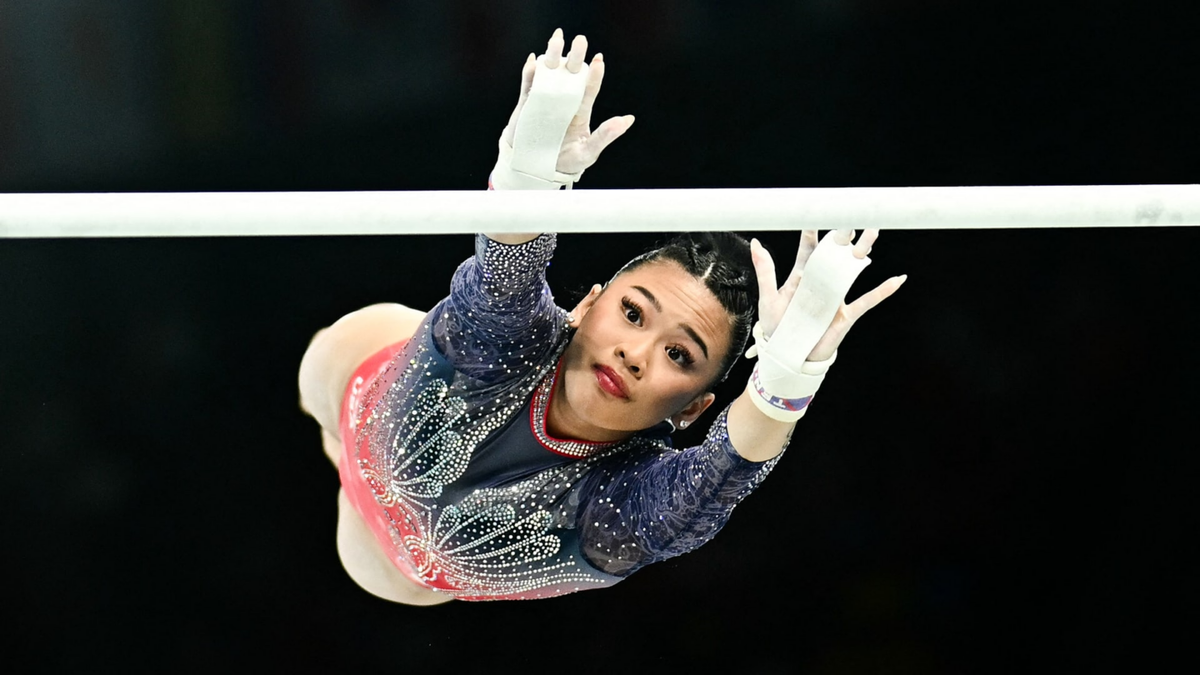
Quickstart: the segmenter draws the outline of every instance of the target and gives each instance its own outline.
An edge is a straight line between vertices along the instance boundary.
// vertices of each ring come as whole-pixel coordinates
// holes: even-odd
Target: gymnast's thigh
[[[315,334],[301,360],[298,376],[300,407],[320,424],[324,431],[339,439],[339,419],[345,391],[355,370],[371,356],[386,347],[412,337],[427,313],[396,303],[379,303],[351,312]]]
[[[427,588],[409,579],[390,561],[366,523],[351,504],[343,489],[338,492],[339,518],[337,540],[339,557],[347,573],[361,588],[378,597],[398,603],[422,606],[442,604],[455,598]]]

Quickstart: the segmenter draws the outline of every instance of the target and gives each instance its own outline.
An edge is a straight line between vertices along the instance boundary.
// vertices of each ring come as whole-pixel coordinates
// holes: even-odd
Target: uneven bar
[[[562,233],[699,231],[753,231],[850,228],[886,230],[1200,226],[1200,184],[1171,185],[995,186],[858,188],[589,189],[549,191],[196,192],[189,193],[0,193],[0,238],[206,237],[453,234],[550,231]]]

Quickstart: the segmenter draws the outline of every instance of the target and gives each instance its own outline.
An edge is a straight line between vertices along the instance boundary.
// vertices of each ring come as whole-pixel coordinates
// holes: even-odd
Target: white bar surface
[[[1200,184],[1024,186],[660,189],[578,189],[567,191],[487,191],[201,192],[189,193],[0,193],[0,238],[222,237],[348,235],[407,235],[534,232],[582,233],[619,232],[822,230],[846,228],[892,230],[1200,226]]]

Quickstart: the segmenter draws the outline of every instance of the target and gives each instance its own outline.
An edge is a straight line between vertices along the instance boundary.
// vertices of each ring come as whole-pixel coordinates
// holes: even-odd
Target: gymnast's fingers
[[[797,289],[801,279],[803,270],[818,242],[817,230],[803,230],[795,262],[791,272],[783,285],[783,290],[792,294]]]
[[[513,132],[521,111],[527,101],[532,85],[536,64],[535,56],[532,52],[528,57],[522,69],[522,76],[521,87],[518,99],[504,132],[505,141],[511,145]]]
[[[562,51],[564,44],[563,32],[561,28],[556,28],[548,43],[544,63],[547,68],[553,69],[558,67],[562,58]]]
[[[531,52],[522,68],[522,79],[519,100],[522,101],[527,98],[531,89],[536,69],[536,56]]]
[[[778,291],[776,285],[777,281],[775,264],[770,254],[757,239],[753,238],[751,242],[751,250],[752,262],[756,276],[756,280],[759,288],[759,295],[761,299],[772,298]]]
[[[851,325],[867,312],[895,293],[907,278],[907,275],[901,275],[888,279],[870,291],[864,294],[853,302],[846,306],[844,314]]]
[[[579,72],[585,59],[588,44],[585,36],[581,35],[577,35],[574,39],[568,56],[566,66],[568,71],[574,74]]]
[[[809,258],[816,249],[818,241],[816,229],[806,229],[800,235],[800,247],[796,251],[796,267],[803,270],[805,264],[809,262]]]
[[[631,114],[620,117],[613,117],[601,124],[588,138],[586,142],[587,149],[593,160],[610,144],[617,138],[624,134],[632,125],[635,118]]]
[[[853,241],[855,233],[853,229],[839,229],[835,231],[834,242],[840,245],[848,245]]]
[[[870,251],[874,242],[878,239],[879,229],[865,229],[854,246],[853,254],[856,258],[863,259]]]
[[[602,54],[597,52],[589,68],[588,79],[580,107],[572,121],[572,125],[579,125],[590,129],[590,120],[594,103],[600,90],[605,68]]]

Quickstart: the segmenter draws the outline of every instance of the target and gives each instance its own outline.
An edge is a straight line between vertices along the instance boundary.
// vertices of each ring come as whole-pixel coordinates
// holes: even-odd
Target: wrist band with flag
[[[785,422],[795,422],[804,416],[827,371],[836,359],[836,351],[828,360],[817,362],[805,361],[801,366],[799,373],[789,371],[786,385],[781,389],[778,377],[774,383],[764,383],[764,379],[760,371],[761,362],[757,364],[748,382],[747,389],[756,407],[770,418]]]

